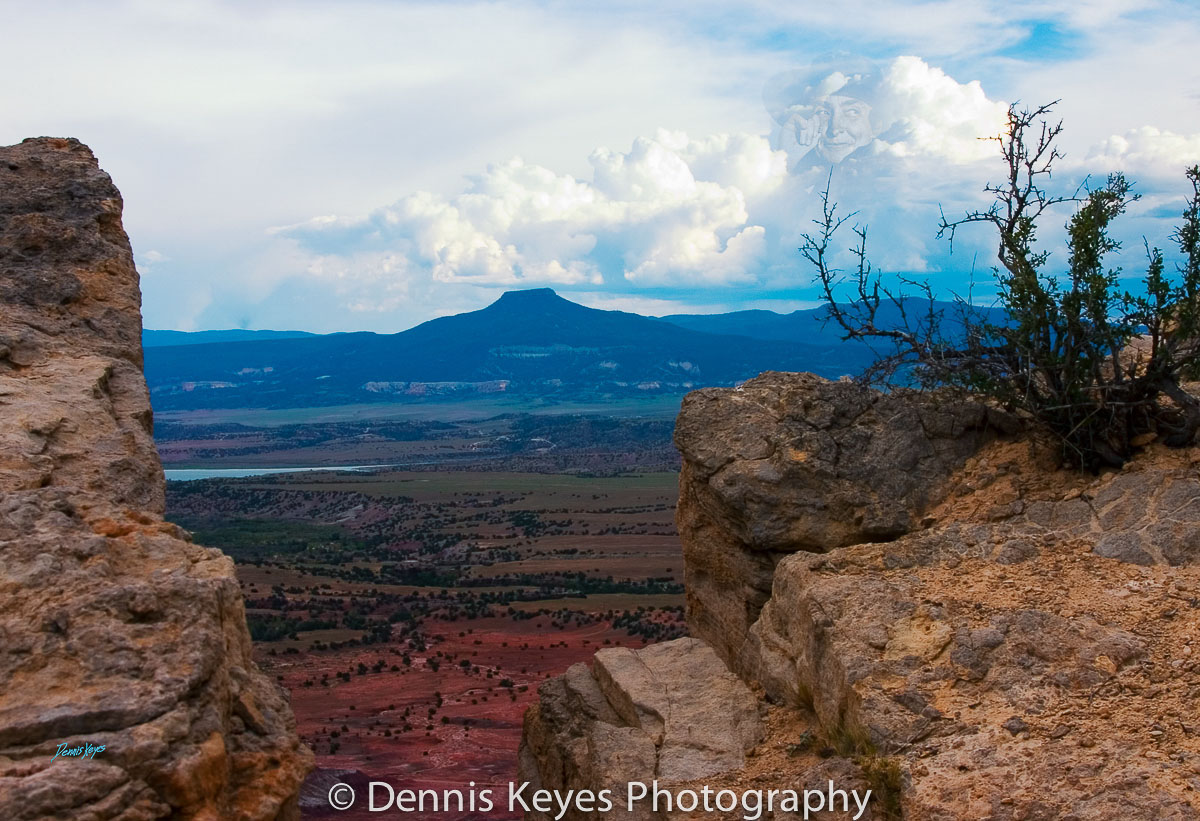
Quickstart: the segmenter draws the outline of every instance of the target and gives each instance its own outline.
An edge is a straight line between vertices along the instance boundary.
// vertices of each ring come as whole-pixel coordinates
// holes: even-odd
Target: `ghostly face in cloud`
[[[872,142],[879,134],[878,111],[875,101],[876,72],[868,69],[849,74],[834,70],[827,65],[804,72],[788,72],[773,79],[764,93],[765,103],[779,126],[779,146],[788,152],[794,165],[806,156],[830,164],[840,163],[856,151]]]
[[[870,120],[871,106],[866,101],[846,95],[834,94],[818,100],[811,116],[807,117],[798,114],[790,123],[795,132],[797,146],[815,148],[818,155],[829,163],[838,163],[862,146],[869,144],[875,135]]]

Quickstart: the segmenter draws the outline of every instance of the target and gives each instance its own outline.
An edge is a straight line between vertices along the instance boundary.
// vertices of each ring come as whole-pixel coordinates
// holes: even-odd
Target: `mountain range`
[[[396,334],[352,333],[312,335],[295,332],[215,331],[196,333],[146,331],[145,369],[156,409],[219,407],[300,407],[373,401],[401,401],[434,395],[466,396],[499,393],[572,399],[593,399],[654,393],[682,393],[701,386],[733,385],[766,370],[810,371],[831,378],[860,371],[872,358],[864,344],[842,342],[835,324],[825,322],[825,308],[781,314],[763,310],[713,315],[678,315],[660,318],[589,308],[566,300],[548,288],[508,292],[484,309],[433,320]]]
[[[207,344],[219,342],[248,341],[259,341],[269,339],[281,339],[314,336],[312,333],[301,331],[250,330],[240,329],[189,332],[173,330],[148,330],[143,330],[142,341],[144,348],[184,345]]]

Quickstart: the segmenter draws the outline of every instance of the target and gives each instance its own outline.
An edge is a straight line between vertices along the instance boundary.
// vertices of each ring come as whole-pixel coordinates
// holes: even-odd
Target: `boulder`
[[[704,779],[743,767],[747,752],[763,739],[759,702],[750,691],[701,640],[686,638],[638,649],[612,648],[597,652],[591,671],[583,663],[572,666],[565,675],[549,680],[539,690],[540,701],[527,712],[519,757],[519,780],[531,781],[531,787],[564,791],[572,789],[612,790],[615,798],[623,799],[630,781],[676,783]],[[585,818],[651,818],[650,814],[627,813],[619,800],[611,813],[567,813],[566,821],[581,821]]]
[[[830,382],[812,374],[768,372],[734,389],[696,390],[685,398],[676,424],[675,442],[683,457],[676,519],[684,549],[689,627],[739,672],[741,644],[770,594],[775,566],[783,556],[799,551],[822,552],[850,544],[892,540],[919,527],[925,511],[942,499],[949,477],[998,432],[1017,429],[1018,421],[983,404],[937,393],[916,401],[913,393],[884,394],[849,381]]]

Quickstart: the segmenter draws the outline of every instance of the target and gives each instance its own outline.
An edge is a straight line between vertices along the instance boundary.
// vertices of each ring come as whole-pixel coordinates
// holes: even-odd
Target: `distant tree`
[[[1121,247],[1109,234],[1110,226],[1138,196],[1121,173],[1111,174],[1100,188],[1082,187],[1070,195],[1052,195],[1047,189],[1054,163],[1061,158],[1055,144],[1063,124],[1047,120],[1053,103],[1030,109],[1009,108],[1006,131],[996,138],[1005,167],[1004,181],[984,187],[994,198],[990,206],[950,221],[943,214],[938,235],[952,242],[958,229],[977,222],[991,226],[998,236],[997,303],[1004,316],[999,321],[957,296],[952,310],[937,306],[928,283],[900,277],[897,286],[887,286],[868,260],[866,226],[853,224],[855,268],[847,273],[832,266],[835,233],[855,215],[839,216],[827,185],[817,234],[804,234],[800,253],[814,268],[830,318],[841,326],[845,338],[884,345],[863,378],[874,383],[957,387],[989,396],[1012,409],[1024,411],[1058,439],[1065,462],[1086,469],[1122,465],[1142,442],[1157,438],[1174,447],[1192,443],[1200,426],[1200,401],[1181,386],[1200,373],[1200,166],[1184,172],[1191,189],[1181,222],[1170,238],[1178,247],[1181,260],[1174,275],[1168,275],[1162,251],[1146,243],[1147,267],[1140,294],[1121,290],[1120,269],[1106,267],[1106,257]],[[1067,223],[1067,269],[1050,272],[1048,252],[1037,247],[1038,224],[1051,209],[1069,203],[1076,206]],[[851,301],[837,301],[848,287]]]

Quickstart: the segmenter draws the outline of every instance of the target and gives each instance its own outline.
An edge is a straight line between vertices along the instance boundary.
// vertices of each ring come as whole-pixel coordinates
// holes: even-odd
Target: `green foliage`
[[[902,794],[904,782],[904,775],[899,762],[896,758],[873,755],[865,755],[857,759],[872,794],[876,817],[889,821],[903,818]]]
[[[175,522],[192,531],[195,542],[203,545],[218,548],[240,563],[287,555],[298,557],[331,554],[347,554],[362,547],[360,542],[350,537],[342,527],[301,521],[261,518],[193,518],[177,516]]]
[[[961,316],[948,336],[927,284],[900,279],[901,285],[915,286],[930,306],[923,314],[912,308],[919,301],[884,283],[866,257],[866,228],[855,225],[857,270],[848,277],[831,266],[833,236],[852,215],[840,218],[826,188],[819,235],[805,235],[801,253],[815,267],[831,317],[842,326],[846,338],[885,341],[891,346],[864,375],[872,381],[959,387],[989,396],[1011,409],[1024,411],[1058,439],[1065,462],[1086,469],[1122,465],[1141,442],[1157,438],[1174,447],[1192,443],[1200,426],[1200,402],[1180,386],[1200,372],[1200,166],[1185,171],[1191,189],[1181,222],[1172,236],[1181,258],[1174,277],[1167,274],[1162,250],[1146,245],[1147,267],[1140,294],[1121,291],[1122,269],[1107,266],[1107,258],[1121,249],[1109,228],[1138,197],[1122,174],[1111,174],[1100,188],[1083,187],[1070,196],[1053,195],[1045,188],[1059,154],[1054,146],[1063,126],[1046,120],[1054,103],[1029,110],[1009,109],[1007,131],[997,138],[1006,169],[1003,183],[984,187],[994,198],[990,206],[952,221],[943,217],[938,235],[953,242],[956,230],[973,223],[987,223],[996,233],[998,302],[1007,317],[1003,322],[983,321],[967,301],[957,300]],[[1067,270],[1058,272],[1049,267],[1050,253],[1038,245],[1038,225],[1051,209],[1071,202],[1077,207],[1067,223]],[[898,307],[902,322],[888,326],[876,320],[883,302]],[[855,303],[839,305],[834,296],[848,283],[857,291]]]
[[[795,741],[785,744],[784,749],[788,756],[792,757],[813,752],[818,748],[818,740],[816,735],[810,730],[805,729]]]
[[[338,625],[331,620],[289,618],[285,616],[247,613],[247,621],[252,640],[260,642],[268,642],[297,637],[299,633],[309,631],[331,629]]]

